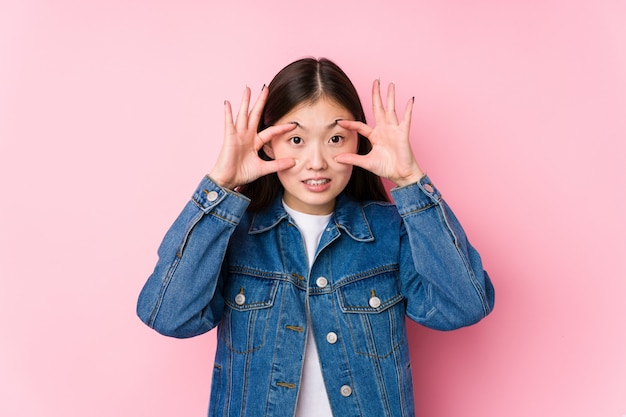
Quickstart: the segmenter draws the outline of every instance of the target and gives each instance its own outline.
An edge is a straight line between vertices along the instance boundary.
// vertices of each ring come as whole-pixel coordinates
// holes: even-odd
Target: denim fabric
[[[339,195],[334,213],[322,236],[310,274],[302,235],[283,208],[280,197],[268,210],[255,215],[245,212],[249,201],[240,194],[223,189],[206,177],[166,235],[159,249],[159,261],[139,296],[137,315],[149,326],[163,334],[179,338],[192,337],[218,327],[218,344],[215,358],[209,412],[209,416],[294,416],[307,334],[307,310],[309,314],[333,414],[342,417],[414,416],[413,391],[405,322],[405,316],[432,329],[449,330],[473,324],[487,315],[494,306],[494,290],[475,249],[470,245],[460,225],[427,176],[418,183],[391,190],[394,204],[377,202],[359,203]]]

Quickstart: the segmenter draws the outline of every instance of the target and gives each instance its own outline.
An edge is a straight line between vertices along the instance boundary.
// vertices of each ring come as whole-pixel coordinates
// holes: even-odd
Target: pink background
[[[418,415],[436,417],[568,416],[619,417],[626,415],[626,122],[626,1],[532,0],[351,1],[317,0],[308,4],[287,0],[251,1],[13,0],[0,6],[0,413],[1,417],[206,416],[215,333],[184,341],[161,337],[140,323],[134,313],[136,296],[155,263],[158,243],[204,173],[211,169],[222,139],[222,100],[238,101],[246,83],[256,92],[285,64],[306,55],[332,57],[352,77],[368,110],[371,80],[395,81],[401,103],[416,95],[412,141],[417,156],[466,227],[496,285],[496,312],[477,326],[444,334],[410,325]]]

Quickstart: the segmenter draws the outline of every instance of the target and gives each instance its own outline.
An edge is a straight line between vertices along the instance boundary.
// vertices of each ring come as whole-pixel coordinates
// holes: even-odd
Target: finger
[[[250,89],[247,85],[243,94],[238,112],[236,119],[235,124],[238,129],[243,129],[247,128],[248,112],[249,105],[250,101]]]
[[[297,161],[292,158],[284,158],[275,160],[268,161],[264,161],[261,167],[261,176],[276,172],[285,170],[291,168],[296,165]]]
[[[398,123],[395,107],[395,83],[391,82],[388,87],[387,94],[387,120],[392,122],[396,124]]]
[[[271,126],[263,130],[256,135],[255,140],[255,148],[257,151],[265,144],[271,141],[275,137],[285,133],[294,129],[296,125],[292,123],[285,123],[287,124],[275,125]]]
[[[378,164],[368,155],[363,155],[351,153],[346,153],[335,156],[335,161],[343,164],[355,166],[359,167],[373,173],[374,174],[382,177],[380,172],[378,172],[379,168],[377,168]]]
[[[367,169],[366,164],[367,160],[366,156],[353,153],[343,153],[335,157],[335,161],[344,164],[349,165],[358,166],[362,168]]]
[[[248,129],[256,129],[259,124],[260,119],[267,97],[268,92],[268,88],[264,85],[263,86],[261,92],[259,96],[254,104],[249,116],[248,125]]]
[[[370,137],[373,128],[364,123],[359,121],[355,121],[339,119],[337,121],[338,125],[349,130],[354,131],[368,138]]]
[[[381,175],[375,170],[376,163],[367,155],[362,155],[351,153],[346,153],[335,156],[335,161],[344,164],[349,165],[356,166],[371,172],[377,175]]]
[[[278,171],[282,171],[293,167],[297,164],[297,160],[293,158],[283,158],[268,162],[271,164],[273,162],[274,167],[276,172]]]
[[[380,78],[374,81],[372,89],[372,101],[373,111],[374,117],[376,121],[382,120],[384,116],[384,108],[380,92]]]
[[[408,102],[406,106],[402,123],[406,125],[407,129],[409,129],[411,124],[412,114],[412,112],[414,104],[415,97],[412,97]]]
[[[224,100],[224,129],[226,133],[231,133],[234,129],[232,110],[231,104],[228,100]]]

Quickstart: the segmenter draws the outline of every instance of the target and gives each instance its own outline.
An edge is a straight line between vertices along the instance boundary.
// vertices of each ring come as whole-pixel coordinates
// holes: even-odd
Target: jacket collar
[[[335,209],[331,222],[334,222],[338,229],[342,229],[353,239],[359,241],[373,241],[374,237],[365,214],[362,204],[350,198],[343,193],[337,197]],[[249,234],[256,234],[265,232],[275,227],[283,220],[289,220],[289,215],[285,210],[282,203],[282,193],[277,196],[267,209],[258,213],[254,214],[249,230]]]

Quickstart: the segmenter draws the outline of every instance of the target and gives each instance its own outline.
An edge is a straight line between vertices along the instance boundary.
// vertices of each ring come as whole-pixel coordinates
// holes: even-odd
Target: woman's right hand
[[[231,105],[229,101],[225,101],[224,106],[225,117],[224,130],[224,142],[214,168],[209,175],[213,181],[224,188],[233,189],[241,185],[249,183],[262,176],[293,167],[296,163],[295,159],[288,158],[269,161],[262,160],[258,155],[258,151],[275,136],[285,133],[295,128],[295,124],[288,124],[271,126],[257,133],[260,117],[268,95],[268,88],[264,86],[260,95],[250,111],[250,104],[251,92],[249,86],[245,89],[235,121],[233,118]]]

